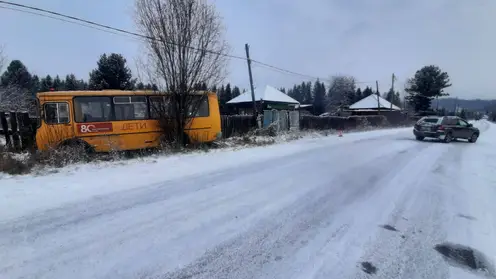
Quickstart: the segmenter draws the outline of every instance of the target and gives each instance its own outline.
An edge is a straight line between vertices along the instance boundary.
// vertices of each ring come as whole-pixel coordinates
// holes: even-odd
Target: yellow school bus
[[[168,95],[150,91],[135,91],[106,90],[102,91],[63,91],[38,93],[37,97],[40,113],[40,120],[36,135],[36,143],[39,150],[46,150],[74,144],[82,144],[89,150],[100,152],[107,152],[117,150],[134,150],[159,147],[161,140],[162,131],[159,124],[158,117],[152,108],[154,104],[162,101]],[[217,95],[213,92],[199,92],[192,95],[194,98],[198,98],[198,106],[185,130],[185,138],[191,142],[209,143],[221,138],[221,123]]]

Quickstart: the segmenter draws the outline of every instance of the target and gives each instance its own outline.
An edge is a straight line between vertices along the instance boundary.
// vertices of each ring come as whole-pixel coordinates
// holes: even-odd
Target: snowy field
[[[57,173],[39,176],[0,177],[0,278],[306,278],[479,278],[483,276],[496,277],[493,262],[496,258],[496,126],[486,121],[480,121],[474,124],[481,129],[481,136],[476,144],[464,142],[443,143],[415,141],[410,128],[347,134],[342,137],[308,138],[287,143],[233,151],[226,150],[210,153],[151,158],[123,163],[83,165],[63,169]],[[440,254],[448,248],[438,245],[446,242],[468,246],[481,252],[474,261],[478,270],[470,270],[471,262],[456,263]]]

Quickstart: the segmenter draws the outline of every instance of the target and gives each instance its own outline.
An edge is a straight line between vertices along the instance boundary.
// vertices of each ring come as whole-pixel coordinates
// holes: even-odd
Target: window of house
[[[114,104],[115,120],[139,120],[148,119],[148,113],[147,100],[145,96],[121,96],[115,97],[113,99]]]
[[[75,114],[75,118],[76,122],[99,122],[112,121],[111,101],[110,97],[101,96],[103,97],[75,97],[74,100]]]
[[[206,95],[194,95],[189,98],[188,113],[188,117],[208,117],[209,115],[209,111],[208,96]]]
[[[61,103],[47,103],[44,105],[45,121],[48,124],[58,124],[69,123],[69,107],[67,103]]]

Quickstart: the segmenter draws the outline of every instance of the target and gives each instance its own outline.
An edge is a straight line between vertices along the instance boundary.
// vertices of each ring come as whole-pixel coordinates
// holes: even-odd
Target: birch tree
[[[356,81],[354,77],[350,76],[333,76],[330,83],[329,87],[328,96],[328,101],[329,105],[327,106],[328,111],[334,112],[347,107],[353,103],[356,89]]]

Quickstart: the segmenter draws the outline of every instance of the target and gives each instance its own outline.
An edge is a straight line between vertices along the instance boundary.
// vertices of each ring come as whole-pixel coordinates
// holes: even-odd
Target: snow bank
[[[451,191],[452,204],[454,205],[451,209],[455,214],[451,222],[451,229],[447,237],[446,241],[474,248],[484,253],[494,266],[496,259],[496,220],[493,215],[496,211],[496,206],[494,200],[496,196],[496,178],[494,174],[496,170],[496,151],[494,144],[496,137],[496,125],[484,120],[472,121],[474,126],[480,129],[481,135],[478,141],[474,144],[461,145],[456,147],[463,148],[463,161],[456,168],[446,170],[459,174],[456,178],[458,182],[447,187]],[[461,269],[455,268],[451,270],[451,278],[471,278],[469,273]]]

